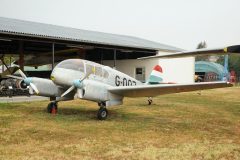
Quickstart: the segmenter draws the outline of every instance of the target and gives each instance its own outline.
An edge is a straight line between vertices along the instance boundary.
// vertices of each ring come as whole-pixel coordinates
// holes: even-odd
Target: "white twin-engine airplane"
[[[27,77],[20,69],[19,72],[21,77],[10,75],[8,76],[20,80],[20,88],[25,89],[29,86],[29,90],[30,94],[36,94],[40,96],[50,97],[51,102],[49,104],[47,108],[49,113],[56,112],[57,110],[57,104],[59,101],[72,100],[76,97],[78,98],[97,102],[100,108],[97,114],[98,120],[103,120],[107,118],[108,114],[106,107],[117,105],[122,105],[124,97],[152,97],[165,94],[192,91],[233,86],[227,82],[210,82],[202,83],[180,84],[170,84],[163,83],[161,75],[162,75],[162,69],[159,65],[155,66],[147,82],[143,83],[123,73],[109,67],[85,60],[79,59],[69,59],[61,62],[55,67],[51,74],[51,79],[47,79],[34,77]],[[151,99],[149,99],[149,104],[151,104]]]

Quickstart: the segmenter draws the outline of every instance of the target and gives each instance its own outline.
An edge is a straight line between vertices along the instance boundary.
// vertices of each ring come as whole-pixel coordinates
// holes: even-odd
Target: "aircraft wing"
[[[169,84],[149,85],[131,86],[127,86],[113,87],[109,88],[108,91],[115,94],[128,97],[152,97],[165,94],[176,93],[193,91],[200,90],[218,88],[230,87],[233,85],[228,82],[224,82],[222,81],[220,82],[205,82],[201,83],[181,84]]]
[[[235,46],[230,46],[222,48],[208,49],[199,49],[191,51],[187,51],[172,53],[165,53],[154,56],[142,57],[137,59],[143,59],[160,58],[172,58],[189,57],[195,56],[210,55],[215,55],[232,54],[239,54],[240,52],[240,45],[233,45]]]

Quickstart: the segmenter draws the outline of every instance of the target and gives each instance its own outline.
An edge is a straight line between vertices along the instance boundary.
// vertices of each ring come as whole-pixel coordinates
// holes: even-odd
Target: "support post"
[[[103,64],[103,54],[101,50],[101,54],[100,52],[101,56],[100,63]]]
[[[228,54],[224,56],[224,73],[222,81],[223,80],[224,81],[228,81],[229,80],[229,76],[228,65],[229,55]]]
[[[118,50],[114,49],[114,67],[112,68],[116,69],[116,51]]]
[[[52,69],[53,71],[55,60],[55,45],[56,44],[52,43]]]
[[[23,49],[24,51],[23,46],[23,41],[20,41],[19,44],[19,61],[18,59],[19,63],[18,64],[20,69],[23,71],[24,71],[24,55],[23,51],[24,53]]]

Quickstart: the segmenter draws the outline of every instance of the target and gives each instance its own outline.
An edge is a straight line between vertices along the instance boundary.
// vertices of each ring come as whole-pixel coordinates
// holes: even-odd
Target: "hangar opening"
[[[22,70],[26,72],[30,76],[35,76],[44,78],[48,78],[52,69],[56,63],[58,63],[63,60],[73,58],[79,58],[88,60],[103,64],[104,61],[111,61],[115,67],[116,60],[132,59],[136,59],[140,57],[152,55],[156,55],[156,52],[144,51],[126,50],[119,48],[112,49],[94,46],[85,46],[68,44],[64,44],[56,42],[52,43],[46,42],[39,42],[32,40],[5,39],[0,39],[0,46],[1,60],[4,60],[7,64],[6,65],[10,67],[17,66]],[[8,70],[6,66],[2,65],[3,71]],[[6,62],[6,58],[8,59]]]

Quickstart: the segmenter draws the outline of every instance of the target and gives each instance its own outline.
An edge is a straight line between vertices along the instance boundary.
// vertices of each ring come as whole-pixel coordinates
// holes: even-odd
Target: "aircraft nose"
[[[51,74],[50,78],[54,83],[61,84],[62,82],[62,78],[63,80],[62,75],[62,74],[58,69],[54,69],[52,73]]]
[[[53,82],[55,79],[56,78],[52,75],[51,74],[50,78]]]
[[[53,71],[50,76],[50,78],[52,81],[56,81],[56,70],[53,70]]]

